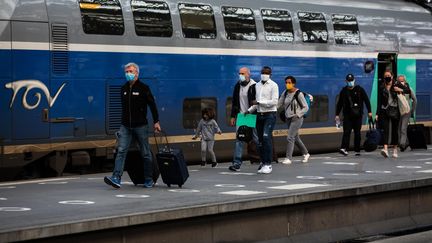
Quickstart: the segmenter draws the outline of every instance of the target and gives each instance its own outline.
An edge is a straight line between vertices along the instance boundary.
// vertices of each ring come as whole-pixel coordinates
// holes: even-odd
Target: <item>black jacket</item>
[[[240,82],[237,82],[234,88],[232,99],[231,118],[236,118],[238,113],[240,112],[240,86],[241,86]],[[249,106],[253,105],[251,103],[252,92],[253,92],[253,96],[254,98],[255,88],[255,84],[250,85],[248,91],[248,96]]]
[[[371,111],[371,106],[369,98],[364,90],[361,86],[357,85],[352,89],[347,88],[349,87],[344,87],[340,92],[339,97],[336,108],[336,115],[339,115],[342,109],[344,117],[350,118],[352,116],[351,113],[351,102],[350,104],[349,96],[351,96],[351,99],[353,103],[357,103],[360,107],[360,111],[363,116],[363,111],[364,107],[363,104],[365,104],[369,114]]]
[[[147,118],[147,106],[149,106],[151,111],[154,123],[158,123],[159,119],[155,101],[150,89],[149,86],[137,80],[131,88],[129,82],[127,82],[122,86],[121,91],[122,113],[122,125],[123,125],[129,128],[133,128],[149,124],[148,123]]]
[[[411,92],[409,86],[404,86],[398,82],[394,82],[390,88],[390,91],[386,89],[385,84],[381,85],[378,91],[377,110],[377,115],[380,116],[384,115],[386,111],[387,110],[383,107],[387,108],[388,106],[388,101],[389,95],[391,95],[393,99],[394,101],[395,99],[397,106],[398,104],[397,99],[397,92],[394,91],[394,87],[397,87],[402,89],[404,94],[411,94]]]

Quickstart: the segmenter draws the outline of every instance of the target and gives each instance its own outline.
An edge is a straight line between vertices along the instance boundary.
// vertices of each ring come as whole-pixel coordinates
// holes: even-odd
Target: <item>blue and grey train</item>
[[[389,69],[396,74],[405,74],[418,97],[417,121],[426,125],[429,134],[432,123],[431,108],[432,82],[432,16],[427,3],[389,0],[330,0],[312,1],[290,0],[252,1],[224,0],[1,0],[0,5],[0,162],[1,180],[13,178],[22,170],[50,170],[60,175],[67,164],[77,165],[90,163],[94,158],[111,156],[115,141],[114,134],[120,124],[120,87],[124,83],[123,64],[134,61],[141,66],[140,79],[150,86],[156,98],[162,127],[168,134],[170,143],[183,149],[187,160],[191,162],[199,158],[198,143],[191,140],[203,107],[214,107],[217,112],[217,120],[223,132],[217,139],[215,149],[218,160],[228,160],[232,157],[235,128],[228,126],[233,87],[237,81],[239,67],[250,67],[254,80],[259,79],[259,71],[264,65],[273,67],[273,78],[283,91],[285,75],[294,75],[297,79],[299,88],[314,95],[314,104],[301,132],[308,147],[315,151],[337,149],[341,135],[334,125],[335,103],[346,73],[354,73],[357,83],[363,86],[370,95],[375,111],[378,86],[384,70]],[[285,148],[286,126],[279,121],[274,131],[276,150],[282,153]]]

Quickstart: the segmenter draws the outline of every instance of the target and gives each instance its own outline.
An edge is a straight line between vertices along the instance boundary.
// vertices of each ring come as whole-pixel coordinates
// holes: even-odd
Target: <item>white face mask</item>
[[[239,75],[239,80],[243,82],[244,81],[246,80],[246,77],[243,75]]]
[[[270,79],[270,75],[268,74],[261,74],[261,80],[265,82],[269,80]]]

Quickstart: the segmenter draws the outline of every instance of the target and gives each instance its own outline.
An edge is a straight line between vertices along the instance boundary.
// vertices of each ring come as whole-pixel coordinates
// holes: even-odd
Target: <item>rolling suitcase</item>
[[[177,148],[170,148],[167,137],[165,133],[161,132],[159,137],[165,137],[166,142],[162,149],[158,142],[158,138],[155,132],[155,140],[157,148],[156,160],[158,164],[160,173],[163,181],[169,187],[174,184],[178,185],[181,188],[189,176],[187,166],[183,154],[182,150]]]
[[[373,120],[369,120],[369,131],[367,131],[366,135],[366,139],[364,143],[363,147],[366,152],[371,152],[377,149],[378,146],[382,138],[380,131],[376,129],[375,123]]]
[[[416,124],[415,120],[414,119],[414,124],[409,124],[407,128],[407,134],[409,145],[411,149],[427,149],[426,141],[424,133],[424,125],[422,124]]]
[[[136,185],[144,184],[144,164],[139,150],[133,150],[128,152],[125,162],[125,169],[127,172],[133,184]],[[157,163],[156,163],[152,152],[152,160],[153,164],[152,168],[153,172],[153,180],[155,184],[158,179],[160,174]]]

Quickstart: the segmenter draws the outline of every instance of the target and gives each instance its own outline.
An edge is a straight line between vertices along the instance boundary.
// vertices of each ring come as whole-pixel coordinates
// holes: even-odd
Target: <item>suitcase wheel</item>
[[[167,184],[168,187],[171,187],[171,184]]]
[[[178,184],[179,187],[182,188],[182,184]]]

